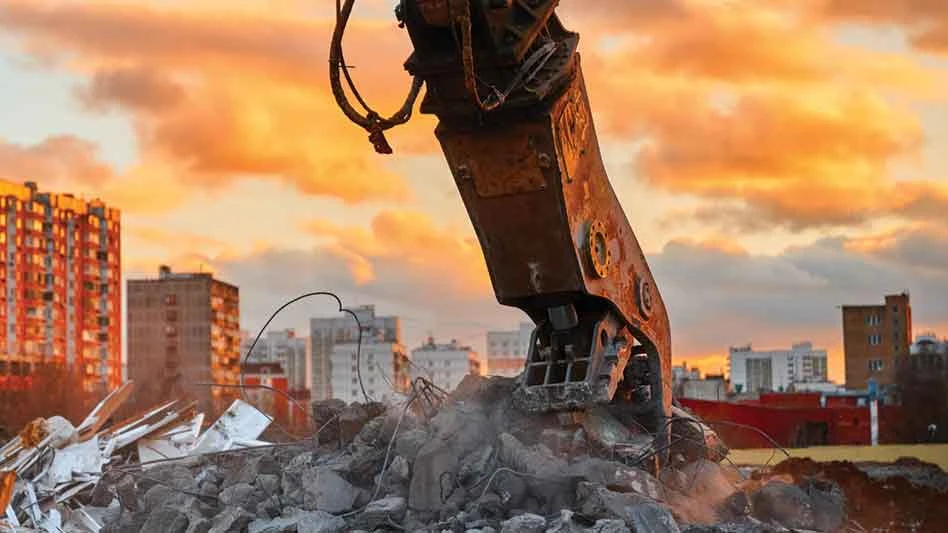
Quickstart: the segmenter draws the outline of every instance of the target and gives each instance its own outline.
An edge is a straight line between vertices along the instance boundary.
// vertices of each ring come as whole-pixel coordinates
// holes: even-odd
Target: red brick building
[[[909,294],[904,293],[895,295],[886,295],[884,305],[847,305],[842,307],[844,352],[846,379],[846,387],[852,389],[866,389],[869,379],[874,379],[882,388],[894,384],[898,360],[909,355],[911,342],[912,318]]]
[[[35,183],[28,182],[22,185],[0,180],[0,328],[0,386],[16,386],[17,381],[26,381],[36,364],[46,362],[66,364],[82,374],[87,391],[107,390],[118,386],[122,380],[121,329],[120,212],[96,200],[87,201],[68,194],[40,192]]]

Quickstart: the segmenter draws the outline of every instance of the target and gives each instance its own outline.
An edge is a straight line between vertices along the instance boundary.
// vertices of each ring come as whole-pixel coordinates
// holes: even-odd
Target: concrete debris
[[[519,515],[501,523],[501,533],[515,533],[519,532],[526,533],[542,533],[546,528],[546,519],[538,515],[528,513]]]
[[[198,438],[190,453],[197,454],[210,453],[234,448],[236,442],[253,440],[257,439],[270,424],[272,419],[249,404],[238,399],[229,408],[213,425]]]
[[[378,404],[315,403],[312,416],[323,423],[311,440],[247,448],[241,444],[258,439],[270,417],[237,400],[211,427],[202,431],[203,416],[191,406],[170,402],[117,425],[108,420],[125,393],[110,395],[95,416],[74,427],[39,420],[0,449],[0,490],[7,525],[46,531],[121,533],[134,531],[287,533],[394,532],[691,533],[767,531],[844,531],[851,517],[865,511],[865,499],[880,482],[854,467],[820,471],[820,464],[786,462],[770,470],[743,471],[717,462],[726,449],[703,423],[684,413],[671,422],[671,434],[702,438],[706,445],[677,449],[677,458],[653,473],[655,449],[644,429],[628,422],[619,404],[578,413],[532,414],[515,410],[510,396],[514,380],[469,377],[447,399],[418,408],[409,402],[385,409]],[[905,483],[906,491],[934,491],[938,474],[925,464],[924,485]],[[898,508],[889,502],[873,510]]]
[[[77,427],[61,416],[35,419],[0,449],[0,508],[5,511],[0,519],[0,530],[12,526],[21,530],[87,532],[135,530],[205,533],[216,528],[220,531],[240,530],[253,516],[246,512],[215,516],[212,508],[194,497],[199,487],[188,468],[179,466],[136,481],[136,471],[122,472],[130,463],[143,469],[177,459],[197,459],[201,454],[231,450],[242,441],[256,439],[270,423],[270,418],[245,402],[236,400],[215,424],[202,433],[203,413],[194,413],[194,406],[168,402],[130,419],[115,423],[113,416],[133,391],[134,385],[129,381],[103,399]],[[228,499],[244,503],[257,489],[246,484],[228,491],[215,486],[205,494],[217,504]],[[279,477],[263,481],[272,488],[279,484]],[[128,450],[134,443],[137,453],[137,465]],[[114,509],[111,513],[88,512],[95,508]],[[197,519],[202,512],[215,520]]]
[[[671,427],[672,445],[670,449],[670,456],[679,456],[688,462],[703,459],[715,462],[720,462],[729,454],[729,448],[709,426],[702,422],[690,413],[679,407],[673,405]]]
[[[304,472],[302,477],[303,507],[308,510],[318,510],[333,513],[343,513],[353,509],[360,494],[359,490],[333,471],[327,468],[315,467]]]

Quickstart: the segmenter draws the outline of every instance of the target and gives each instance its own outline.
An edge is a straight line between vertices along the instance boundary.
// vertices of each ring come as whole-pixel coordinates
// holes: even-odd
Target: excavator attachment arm
[[[536,324],[521,382],[514,399],[520,408],[536,412],[578,409],[612,401],[628,403],[640,422],[662,439],[671,408],[670,333],[665,307],[642,251],[605,173],[577,50],[579,35],[565,29],[555,13],[557,0],[402,0],[395,11],[400,23],[406,27],[414,48],[405,68],[426,86],[420,112],[438,116],[437,136],[479,240],[498,302],[524,310]],[[343,26],[351,8],[351,0],[339,10]]]

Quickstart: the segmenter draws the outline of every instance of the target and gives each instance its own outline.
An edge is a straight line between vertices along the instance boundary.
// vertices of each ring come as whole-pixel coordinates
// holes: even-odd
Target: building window
[[[881,344],[881,335],[875,334],[868,336],[868,343],[871,345],[877,345]]]
[[[869,315],[866,317],[866,321],[867,325],[873,326],[877,326],[881,324],[881,318],[879,315],[873,314],[874,315]]]
[[[868,360],[869,370],[873,372],[877,372],[883,370],[884,366],[884,361],[877,359]]]

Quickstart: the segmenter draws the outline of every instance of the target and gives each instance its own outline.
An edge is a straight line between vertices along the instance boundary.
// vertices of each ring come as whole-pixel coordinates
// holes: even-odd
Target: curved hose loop
[[[344,5],[340,0],[336,0],[337,12],[336,22],[332,37],[329,56],[331,89],[338,105],[350,120],[371,133],[370,140],[377,136],[381,137],[382,132],[393,127],[407,122],[411,117],[414,105],[423,85],[423,80],[417,76],[413,78],[412,86],[406,99],[401,108],[388,118],[382,117],[368,106],[356,88],[344,59],[342,41],[355,0],[345,0]],[[339,72],[342,71],[350,90],[364,109],[364,114],[355,109],[349,100],[345,92]],[[373,140],[378,150],[378,144]]]

